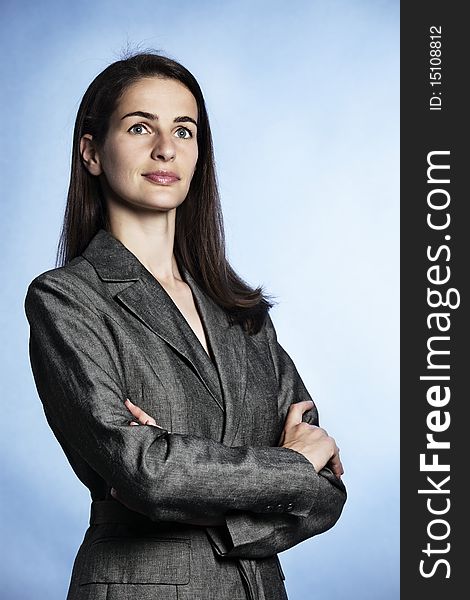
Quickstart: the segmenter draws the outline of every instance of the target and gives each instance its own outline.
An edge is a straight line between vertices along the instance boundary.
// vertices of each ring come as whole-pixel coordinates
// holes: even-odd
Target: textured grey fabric
[[[180,272],[192,291],[214,359],[209,357],[179,309],[157,280],[121,242],[101,228],[83,253],[64,267],[52,269],[36,277],[28,287],[24,308],[30,325],[30,359],[36,385],[49,424],[79,479],[89,488],[92,500],[103,507],[123,505],[109,495],[112,486],[133,515],[140,514],[140,523],[118,522],[116,516],[90,523],[74,564],[67,600],[175,599],[285,600],[286,596],[278,553],[332,527],[339,517],[346,499],[346,489],[327,467],[318,473],[301,453],[277,445],[290,404],[310,397],[292,361],[278,341],[270,316],[259,333],[249,337],[238,325],[230,326],[225,312],[207,296],[183,267]],[[145,411],[163,428],[129,425],[132,416],[124,404],[126,396]],[[306,421],[318,425],[318,412],[315,406],[303,415]]]

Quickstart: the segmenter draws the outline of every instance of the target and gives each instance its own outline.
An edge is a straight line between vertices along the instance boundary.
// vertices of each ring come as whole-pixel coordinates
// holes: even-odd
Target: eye
[[[132,132],[132,130],[138,131],[137,132],[135,135],[141,135],[144,133],[148,133],[147,129],[146,129],[142,123],[138,123],[129,128],[128,132]]]
[[[184,127],[180,127],[176,132],[177,137],[181,138],[182,139],[188,139],[193,137],[193,133],[188,129]],[[184,135],[179,135],[182,133]]]

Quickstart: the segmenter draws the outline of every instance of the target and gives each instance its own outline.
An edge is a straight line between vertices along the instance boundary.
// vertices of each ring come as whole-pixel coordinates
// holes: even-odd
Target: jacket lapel
[[[107,231],[101,228],[81,254],[92,263],[103,282],[130,281],[130,285],[114,294],[114,298],[145,325],[187,360],[206,387],[212,398],[225,413],[225,425],[221,441],[229,446],[233,440],[241,417],[246,385],[246,343],[244,335],[239,326],[230,326],[225,311],[206,295],[186,269],[180,264],[181,274],[191,289],[215,360],[215,365],[211,360],[190,326],[172,299],[158,281],[143,265],[131,251]]]
[[[238,325],[230,326],[226,313],[210,297],[206,295],[186,269],[182,265],[180,269],[185,280],[191,288],[208,336],[214,357],[220,380],[220,384],[223,392],[225,408],[225,426],[221,441],[229,447],[235,439],[243,411],[247,380],[247,361],[245,336]]]

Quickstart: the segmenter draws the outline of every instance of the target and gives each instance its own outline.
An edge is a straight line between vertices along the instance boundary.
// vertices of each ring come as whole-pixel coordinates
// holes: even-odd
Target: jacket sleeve
[[[292,502],[296,515],[305,517],[311,510],[323,481],[308,461],[298,453],[288,448],[243,446],[231,447],[201,436],[181,434],[150,426],[129,427],[131,416],[125,404],[124,373],[116,341],[103,313],[96,309],[73,274],[51,270],[37,277],[29,285],[25,300],[25,311],[30,327],[29,352],[35,383],[49,424],[58,440],[62,440],[110,486],[118,490],[119,498],[125,505],[155,521],[198,522],[220,522],[227,511],[248,511],[272,517],[269,513],[273,496],[286,505]]]
[[[325,466],[316,476],[313,501],[310,501],[310,510],[305,514],[294,514],[288,511],[277,493],[273,497],[271,514],[242,513],[238,511],[232,511],[225,516],[225,525],[208,528],[215,551],[219,556],[229,558],[263,558],[288,549],[309,538],[326,531],[336,523],[340,516],[347,497],[346,489],[342,480],[338,479],[329,468]],[[312,399],[305,386],[291,358],[278,341],[272,320],[268,314],[266,324],[266,333],[279,385],[278,396],[280,414],[286,417],[290,405],[295,402]],[[317,409],[315,405],[303,414],[303,420],[318,426],[319,422]],[[316,472],[313,466],[304,455],[298,453],[300,458]],[[311,498],[313,489],[304,488],[305,496]],[[290,483],[294,484],[294,477],[289,478]]]

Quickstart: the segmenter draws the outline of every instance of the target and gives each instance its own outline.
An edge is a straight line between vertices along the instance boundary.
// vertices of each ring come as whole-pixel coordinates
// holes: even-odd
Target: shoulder
[[[45,271],[35,276],[33,280],[28,284],[24,301],[24,306],[27,314],[31,306],[39,304],[46,305],[61,302],[71,306],[76,302],[80,302],[81,305],[91,297],[91,291],[95,288],[99,279],[92,265],[82,256],[78,256],[71,261],[65,266],[53,268]]]
[[[88,287],[93,287],[99,279],[93,266],[82,256],[78,256],[62,267],[56,267],[40,273],[29,283],[27,293],[38,288],[42,288],[50,286],[62,289],[67,289],[71,287],[74,289],[85,289]]]
[[[70,282],[75,282],[80,279],[87,279],[94,270],[86,259],[82,256],[78,256],[64,266],[58,267],[47,270],[35,276],[28,286],[28,290],[48,284],[60,286],[65,285]]]

